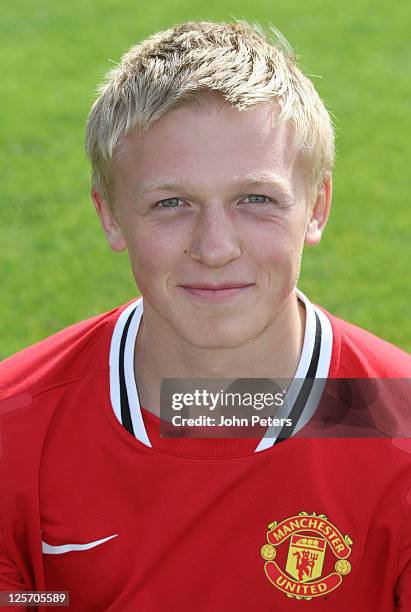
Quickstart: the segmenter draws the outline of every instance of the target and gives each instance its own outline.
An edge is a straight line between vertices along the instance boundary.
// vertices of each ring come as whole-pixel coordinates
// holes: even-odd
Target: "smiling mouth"
[[[187,286],[181,285],[180,288],[193,298],[208,302],[221,302],[233,298],[242,294],[254,285],[252,284],[245,285],[227,285],[217,286],[205,285]]]

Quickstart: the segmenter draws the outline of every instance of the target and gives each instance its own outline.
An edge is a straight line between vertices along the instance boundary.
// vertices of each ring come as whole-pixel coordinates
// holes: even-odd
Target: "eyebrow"
[[[244,176],[236,177],[230,186],[236,189],[255,188],[265,186],[270,186],[279,189],[286,198],[292,200],[294,196],[290,183],[286,179],[279,175],[269,172],[254,172]],[[142,189],[136,191],[135,198],[137,200],[143,196],[155,191],[181,191],[194,193],[198,190],[195,185],[189,182],[182,182],[172,179],[162,183],[157,183],[154,181],[148,181]]]

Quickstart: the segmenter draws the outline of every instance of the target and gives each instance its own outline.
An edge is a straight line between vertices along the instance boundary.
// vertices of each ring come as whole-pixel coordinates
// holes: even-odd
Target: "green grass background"
[[[316,0],[277,2],[261,0],[191,2],[159,0],[148,4],[134,0],[72,0],[68,3],[49,0],[21,0],[2,5],[0,22],[2,111],[0,134],[1,148],[0,359],[70,324],[126,302],[136,294],[126,254],[113,254],[106,244],[89,197],[89,168],[83,153],[84,128],[96,83],[129,46],[155,31],[188,19],[228,20],[233,16],[277,25],[296,49],[305,72],[311,75],[321,95],[336,118],[337,138],[337,160],[334,177],[333,213],[321,245],[305,252],[300,288],[333,313],[366,328],[411,352],[410,281],[411,246],[410,221],[411,46],[409,34],[411,7],[407,2],[354,0],[323,2]]]

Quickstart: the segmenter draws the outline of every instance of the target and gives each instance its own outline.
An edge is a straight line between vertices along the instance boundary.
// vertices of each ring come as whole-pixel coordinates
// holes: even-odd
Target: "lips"
[[[180,288],[188,295],[192,298],[210,303],[211,302],[221,302],[229,300],[245,293],[254,285],[250,283],[238,284],[240,283],[227,283],[218,285],[214,285],[201,283],[196,283],[192,285],[181,285]]]
[[[206,284],[197,283],[190,285],[180,285],[183,287],[189,289],[212,290],[216,291],[228,289],[234,289],[246,287],[251,285],[251,283],[227,283],[218,285]]]

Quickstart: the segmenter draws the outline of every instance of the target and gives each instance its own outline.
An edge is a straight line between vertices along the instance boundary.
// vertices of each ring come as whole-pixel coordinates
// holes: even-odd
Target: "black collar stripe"
[[[313,387],[318,367],[321,347],[321,340],[322,336],[321,329],[321,324],[317,314],[315,311],[316,324],[315,339],[312,357],[310,363],[305,380],[290,412],[288,417],[292,423],[291,427],[284,425],[274,444],[277,444],[289,438],[295,430],[302,415]]]
[[[133,309],[128,318],[123,331],[120,344],[119,357],[119,376],[120,394],[121,416],[121,421],[124,427],[134,436],[134,431],[132,423],[130,408],[126,384],[124,367],[125,363],[124,355],[128,331],[136,309]]]

